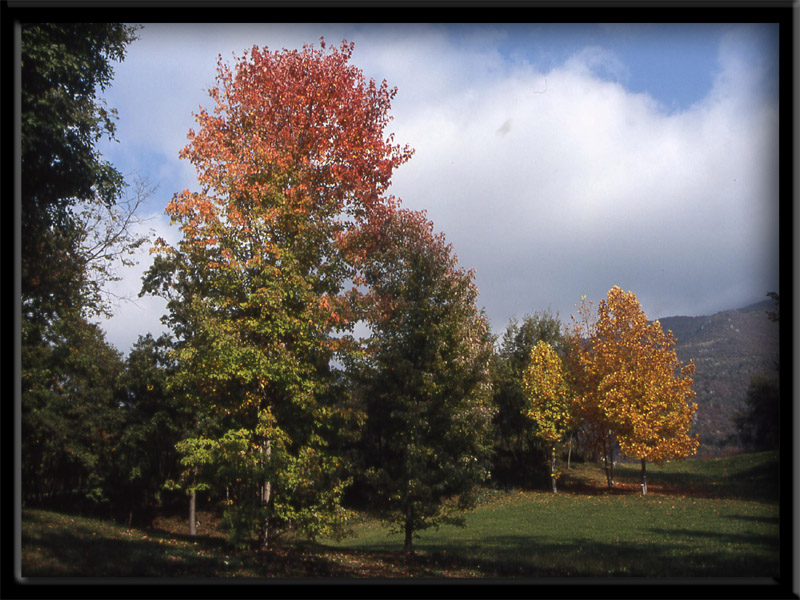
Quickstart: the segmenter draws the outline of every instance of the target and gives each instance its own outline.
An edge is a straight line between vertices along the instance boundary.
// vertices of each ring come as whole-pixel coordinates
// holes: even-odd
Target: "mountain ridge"
[[[746,396],[751,376],[760,375],[777,378],[777,366],[779,358],[779,324],[770,319],[767,313],[775,310],[776,304],[771,300],[765,300],[742,308],[726,310],[706,316],[689,317],[685,316],[664,317],[658,320],[665,331],[672,331],[676,340],[676,352],[680,361],[686,363],[692,359],[695,365],[694,386],[698,408],[691,431],[700,435],[700,454],[715,455],[740,448],[732,418],[738,412],[744,409]]]

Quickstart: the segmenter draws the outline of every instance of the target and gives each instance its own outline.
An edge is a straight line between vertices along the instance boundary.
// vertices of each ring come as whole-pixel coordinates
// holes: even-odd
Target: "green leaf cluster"
[[[484,315],[476,308],[477,291],[471,273],[458,267],[457,259],[441,235],[432,235],[432,226],[421,215],[403,210],[382,223],[381,234],[385,243],[366,260],[365,277],[373,303],[367,321],[372,334],[366,341],[366,355],[357,365],[356,381],[366,412],[361,454],[372,503],[385,519],[406,532],[406,549],[410,552],[412,536],[418,531],[453,520],[458,511],[472,506],[474,488],[488,478],[491,455],[493,410],[489,377],[491,337]]]

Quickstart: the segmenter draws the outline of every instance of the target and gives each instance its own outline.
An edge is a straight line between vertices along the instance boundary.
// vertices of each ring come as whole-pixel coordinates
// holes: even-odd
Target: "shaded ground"
[[[439,557],[417,556],[408,561],[400,552],[354,551],[331,549],[309,542],[281,544],[268,551],[234,551],[227,547],[220,531],[213,527],[211,533],[194,537],[172,531],[179,523],[174,519],[157,520],[153,529],[141,531],[131,530],[105,522],[35,510],[23,510],[22,577],[80,576],[89,577],[286,577],[295,578],[334,577],[350,578],[401,577],[474,577],[481,574]],[[217,524],[212,513],[205,513],[205,522]]]

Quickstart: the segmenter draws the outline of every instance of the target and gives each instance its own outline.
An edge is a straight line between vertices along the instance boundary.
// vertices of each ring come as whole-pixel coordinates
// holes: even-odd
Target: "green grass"
[[[603,472],[597,465],[576,465],[563,477],[558,496],[546,491],[487,492],[485,500],[466,516],[466,527],[447,526],[422,532],[414,544],[418,554],[411,562],[402,557],[403,536],[391,533],[380,523],[365,517],[354,527],[354,535],[340,542],[326,540],[316,543],[294,541],[267,552],[233,552],[224,545],[223,532],[211,527],[195,539],[181,533],[185,525],[178,520],[158,522],[156,528],[145,531],[128,529],[106,522],[44,511],[23,510],[23,576],[64,575],[267,577],[477,577],[510,576],[779,577],[777,477],[778,453],[758,453],[717,459],[684,461],[658,466],[648,465],[648,496],[642,497],[638,486],[639,464],[618,465],[615,490],[606,490]],[[211,524],[213,517],[208,515],[200,519]]]
[[[595,465],[577,465],[565,476],[558,496],[544,490],[497,493],[466,516],[466,528],[448,526],[422,532],[415,544],[418,551],[436,558],[448,557],[460,565],[494,576],[589,576],[622,575],[649,577],[736,576],[779,577],[777,477],[778,473],[777,453],[770,452],[715,459],[674,462],[662,466],[648,465],[648,496],[640,496],[640,464],[617,465],[615,490],[606,490],[604,472]],[[388,551],[402,548],[402,535],[389,535],[379,522],[369,520],[356,528],[356,536],[330,546],[363,551]]]

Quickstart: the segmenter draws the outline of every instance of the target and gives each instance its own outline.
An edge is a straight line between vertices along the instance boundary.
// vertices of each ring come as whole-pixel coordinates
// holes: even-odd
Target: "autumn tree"
[[[343,517],[338,501],[346,483],[342,458],[331,452],[331,436],[351,426],[347,411],[328,393],[337,380],[331,362],[341,350],[352,327],[343,291],[358,259],[345,242],[376,213],[394,210],[396,202],[387,192],[393,170],[409,158],[411,150],[397,146],[384,131],[395,90],[366,78],[349,62],[354,46],[327,47],[323,39],[318,49],[271,51],[254,46],[230,67],[219,60],[216,84],[209,93],[216,106],[195,115],[200,129],[189,132],[189,142],[180,155],[196,166],[200,190],[177,193],[166,209],[184,236],[176,248],[161,244],[159,256],[146,280],[144,289],[169,296],[169,320],[176,335],[179,366],[173,382],[199,414],[195,434],[182,443],[188,468],[213,472],[214,484],[228,487],[231,501],[226,517],[236,531],[257,534],[261,546],[267,546],[273,533],[292,525],[311,535],[330,531]]]
[[[520,321],[512,317],[498,344],[492,360],[492,386],[494,403],[497,409],[495,414],[496,448],[493,470],[493,479],[509,483],[523,483],[532,466],[536,467],[547,450],[541,448],[541,441],[533,435],[529,420],[526,414],[527,395],[522,385],[523,373],[528,366],[531,352],[538,342],[546,342],[561,353],[564,349],[564,338],[560,319],[548,311],[539,311],[526,315]]]
[[[372,247],[364,266],[364,283],[368,288],[365,320],[370,330],[357,378],[364,399],[366,418],[362,446],[363,466],[373,500],[372,507],[404,534],[404,549],[407,554],[413,553],[413,537],[421,530],[446,522],[459,523],[458,513],[473,505],[475,487],[488,477],[492,445],[492,407],[489,376],[491,337],[485,316],[476,308],[477,291],[472,272],[459,268],[456,257],[442,235],[434,235],[431,224],[421,212],[401,211],[375,224],[379,247]]]
[[[527,395],[526,415],[534,424],[536,436],[545,442],[550,450],[550,475],[553,493],[557,493],[557,478],[556,459],[557,445],[564,442],[574,422],[571,393],[567,380],[564,375],[561,357],[548,343],[540,341],[531,352],[528,366],[523,374],[523,388]]]
[[[646,494],[646,461],[658,462],[685,457],[695,453],[699,442],[697,436],[690,436],[689,431],[697,405],[691,402],[695,394],[692,390],[694,363],[683,365],[677,358],[674,335],[669,331],[665,333],[658,321],[648,321],[635,295],[616,286],[609,291],[607,299],[599,301],[596,320],[585,302],[581,308],[582,321],[573,321],[572,356],[576,364],[575,371],[580,374],[578,403],[583,417],[595,430],[604,446],[607,482],[613,488],[613,445],[615,441],[624,455],[640,459],[642,467],[642,493]]]

